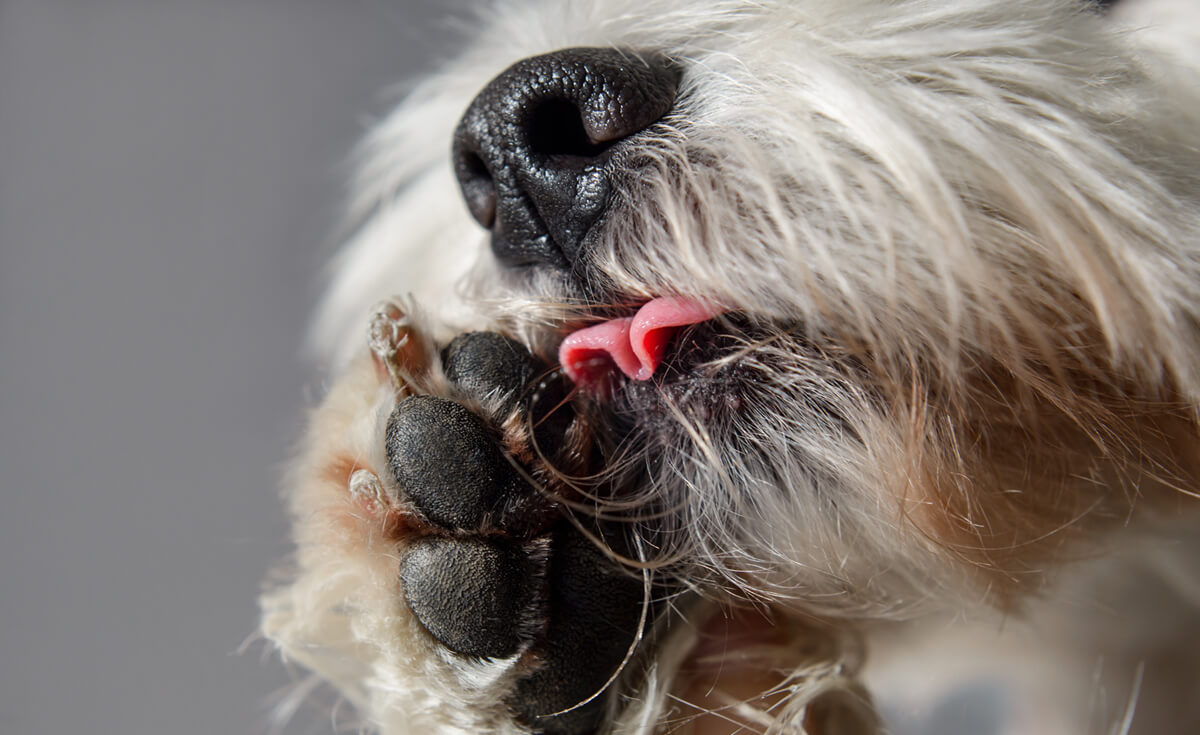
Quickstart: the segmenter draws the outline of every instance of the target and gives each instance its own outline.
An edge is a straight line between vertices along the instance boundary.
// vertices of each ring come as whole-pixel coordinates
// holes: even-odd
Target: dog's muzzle
[[[474,98],[455,132],[453,154],[455,170],[466,202],[474,218],[492,233],[492,248],[499,262],[507,266],[545,265],[566,271],[576,267],[610,201],[617,154],[672,108],[679,79],[679,69],[660,55],[612,49],[579,47],[521,60],[496,77]]]

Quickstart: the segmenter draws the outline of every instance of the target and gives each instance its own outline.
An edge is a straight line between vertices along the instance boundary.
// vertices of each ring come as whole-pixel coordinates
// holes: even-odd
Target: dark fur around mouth
[[[649,381],[627,379],[614,370],[613,384],[602,404],[611,421],[610,436],[627,450],[677,446],[687,424],[704,426],[707,431],[722,433],[730,427],[754,424],[754,413],[769,409],[780,401],[798,404],[824,424],[838,427],[844,434],[853,435],[852,427],[822,390],[807,390],[796,381],[780,382],[780,376],[796,373],[796,364],[809,364],[822,373],[820,379],[865,385],[863,364],[852,356],[831,354],[807,337],[803,324],[769,324],[735,311],[680,330],[668,345],[661,367]]]
[[[748,335],[732,333],[711,320],[682,330],[671,340],[659,371],[648,381],[625,380],[613,393],[613,412],[618,419],[638,425],[641,430],[654,433],[668,422],[676,424],[679,414],[693,420],[708,424],[715,416],[735,414],[742,409],[742,396],[744,389],[758,380],[751,370],[747,370],[738,358],[754,340]],[[738,317],[726,317],[719,321],[732,324]]]

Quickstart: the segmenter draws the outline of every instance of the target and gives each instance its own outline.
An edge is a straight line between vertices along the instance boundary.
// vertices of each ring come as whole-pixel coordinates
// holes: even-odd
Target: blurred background
[[[0,0],[0,735],[203,735],[271,732],[266,712],[291,677],[255,635],[260,581],[289,550],[285,518],[277,496],[279,471],[311,397],[321,392],[315,369],[300,358],[303,336],[338,221],[350,149],[372,118],[386,111],[396,84],[447,56],[449,6],[437,0]],[[330,733],[330,715],[305,704],[283,733]]]

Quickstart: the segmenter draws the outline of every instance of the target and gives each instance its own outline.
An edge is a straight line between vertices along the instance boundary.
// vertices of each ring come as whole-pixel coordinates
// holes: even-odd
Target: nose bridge
[[[497,258],[506,265],[544,264],[566,269],[576,264],[590,232],[610,200],[613,152],[624,143],[668,112],[674,102],[678,70],[659,55],[600,48],[573,48],[519,61],[490,82],[471,103],[455,134],[454,161],[462,191],[473,216],[492,233],[492,245]]]

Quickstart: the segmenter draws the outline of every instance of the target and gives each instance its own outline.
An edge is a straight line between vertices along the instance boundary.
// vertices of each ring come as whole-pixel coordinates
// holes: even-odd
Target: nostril
[[[464,198],[473,217],[483,228],[490,229],[494,224],[497,206],[497,193],[494,180],[484,161],[476,152],[462,150],[456,162],[456,173],[459,180]]]
[[[531,112],[528,123],[528,145],[534,153],[550,156],[569,156],[585,158],[593,158],[607,150],[615,141],[593,139],[584,124],[583,113],[576,104],[569,100],[560,98],[542,101]]]
[[[562,270],[574,268],[587,248],[612,199],[626,157],[617,153],[634,145],[645,130],[668,113],[673,106],[681,70],[661,54],[608,48],[573,47],[517,62],[486,85],[467,108],[454,134],[453,162],[464,198],[474,219],[491,232],[491,247],[499,263],[509,266],[543,265]]]

